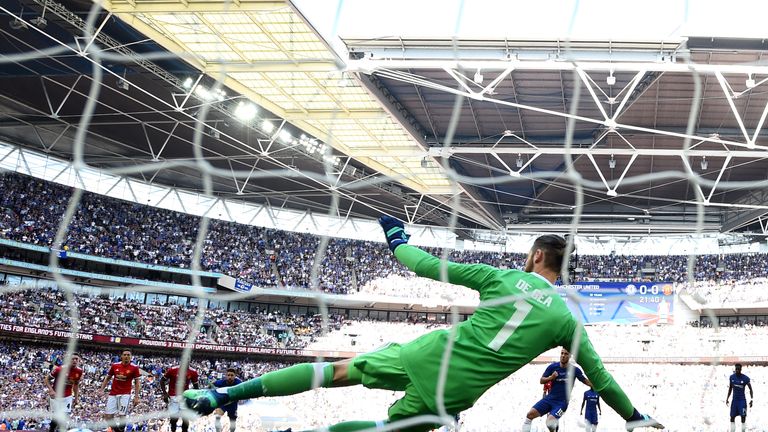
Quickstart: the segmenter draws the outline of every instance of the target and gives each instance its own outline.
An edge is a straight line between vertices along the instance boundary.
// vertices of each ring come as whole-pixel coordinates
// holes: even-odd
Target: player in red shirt
[[[105,413],[105,420],[112,420],[116,415],[123,417],[127,415],[132,385],[134,389],[134,397],[133,402],[134,406],[139,403],[140,387],[140,371],[138,367],[131,363],[132,353],[130,350],[123,350],[121,354],[121,361],[112,365],[100,388],[101,393],[105,390],[110,379],[112,379],[112,384],[107,401]],[[123,432],[125,425],[118,422],[112,429],[116,432]]]
[[[183,383],[179,382],[180,366],[173,366],[165,371],[161,379],[160,385],[163,395],[163,399],[168,405],[168,409],[170,413],[170,428],[171,432],[175,432],[179,415],[181,398],[182,400],[181,392],[190,388],[190,382],[193,388],[198,389],[198,384],[199,374],[195,369],[188,367],[186,373],[186,378]],[[188,420],[182,418],[182,432],[187,432],[189,425]]]
[[[549,394],[550,390],[551,392],[552,385],[552,381],[548,381],[550,382],[546,382],[543,386],[543,394],[542,398]]]
[[[58,415],[62,410],[69,417],[72,407],[77,404],[79,389],[79,382],[84,372],[79,367],[81,359],[77,353],[74,353],[71,358],[71,362],[68,367],[62,366],[55,367],[50,373],[45,375],[44,380],[50,399],[50,410]],[[57,397],[56,389],[59,387],[59,377],[63,375],[65,369],[68,369],[67,378],[63,387],[63,395]],[[49,431],[54,432],[59,428],[55,418],[51,419]]]

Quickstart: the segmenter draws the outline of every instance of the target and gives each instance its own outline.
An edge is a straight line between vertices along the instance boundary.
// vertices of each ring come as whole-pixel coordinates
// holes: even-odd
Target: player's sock
[[[182,432],[188,432],[189,426],[189,422],[185,420],[182,419],[182,424],[181,428]]]
[[[186,390],[183,395],[186,405],[201,414],[206,415],[212,413],[215,409],[232,402],[247,399],[265,396],[282,396],[298,394],[319,387],[330,387],[332,383],[334,367],[331,363],[305,363],[296,365],[276,371],[267,373],[258,378],[251,379],[235,386],[208,390]]]
[[[547,418],[546,422],[546,426],[549,431],[553,432],[557,432],[558,425],[559,421],[555,418]]]
[[[234,419],[230,418],[229,423],[229,432],[235,432],[236,428],[236,419]]]
[[[730,432],[735,432],[735,426],[736,428],[735,422],[731,422],[730,425]]]
[[[742,432],[746,432],[746,425],[743,421],[741,425],[741,430]]]
[[[319,387],[330,387],[332,382],[334,369],[332,363],[308,363],[300,364],[276,371],[267,373],[258,378],[252,379],[235,386],[221,389],[226,391],[230,401],[235,401],[265,396],[282,396],[298,394]]]
[[[175,418],[170,418],[170,430],[171,432],[175,432],[177,427],[177,423],[176,425],[177,419]]]
[[[215,432],[221,432],[221,417],[220,415],[216,415],[215,418]]]
[[[531,427],[532,421],[531,419],[526,418],[522,426],[522,432],[529,432],[531,431]]]
[[[49,432],[58,432],[58,426],[55,420],[51,420],[50,426],[49,428]]]

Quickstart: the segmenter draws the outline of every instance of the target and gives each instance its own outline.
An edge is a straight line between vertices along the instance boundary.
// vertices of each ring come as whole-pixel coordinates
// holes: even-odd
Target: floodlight
[[[479,68],[475,74],[474,73],[473,81],[477,84],[482,84],[484,79],[483,75],[480,73],[480,69]]]
[[[204,101],[208,101],[212,100],[212,95],[210,91],[202,85],[198,85],[197,87],[196,85],[194,92],[196,96],[200,99]]]
[[[124,79],[122,78],[118,78],[117,83],[116,82],[117,87],[123,90],[128,91],[130,87],[129,83]]]
[[[10,21],[9,26],[14,30],[26,29],[28,27],[27,26],[25,22],[18,19],[19,18],[14,18],[14,19]]]
[[[42,16],[39,17],[31,18],[30,22],[34,25],[40,29],[44,29],[47,25],[47,20]]]
[[[271,121],[267,120],[263,120],[261,124],[261,130],[266,133],[268,134],[272,132],[275,128],[274,124]]]
[[[236,107],[233,113],[236,118],[242,121],[249,121],[255,118],[257,113],[257,107],[253,104],[249,102],[240,101]]]
[[[748,74],[748,78],[746,81],[746,87],[749,89],[755,88],[756,84],[752,74]]]
[[[279,136],[280,140],[287,143],[291,141],[293,138],[291,134],[286,130],[284,129],[280,131]]]

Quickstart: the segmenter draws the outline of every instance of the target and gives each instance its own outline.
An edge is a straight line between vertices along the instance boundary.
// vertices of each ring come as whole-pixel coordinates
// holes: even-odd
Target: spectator
[[[197,312],[196,306],[166,305],[149,305],[126,299],[113,299],[75,295],[79,314],[80,331],[84,333],[172,341],[186,341]],[[276,312],[227,312],[217,308],[206,309],[204,330],[198,334],[197,342],[224,345],[288,348],[302,348],[322,331],[320,316],[295,315]],[[64,295],[58,289],[42,289],[31,290],[0,294],[0,323],[60,330],[70,330],[71,324]],[[330,316],[330,328],[338,328],[343,322],[342,317]],[[270,330],[280,330],[272,332],[285,335],[280,341]]]
[[[204,270],[220,272],[262,287],[279,287],[289,289],[317,288],[328,293],[376,292],[380,280],[394,275],[409,278],[415,277],[393,259],[381,243],[331,238],[319,266],[318,279],[315,283],[310,277],[320,239],[314,235],[269,229],[211,219],[209,232],[204,244],[201,265]],[[65,245],[69,250],[91,255],[171,267],[190,268],[200,217],[128,202],[92,193],[84,193],[67,234]],[[0,195],[0,237],[31,244],[50,246],[71,194],[71,188],[17,174],[0,175],[0,189],[11,192]],[[688,279],[688,256],[580,255],[578,265],[583,271],[577,274],[576,280],[595,281],[641,281],[650,273],[656,281],[686,283]],[[748,253],[742,254],[701,255],[696,257],[693,278],[697,281],[724,284],[749,281],[768,276],[768,253]],[[467,263],[483,262],[498,267],[520,268],[526,257],[522,254],[478,251],[450,251],[451,261]],[[440,250],[431,248],[430,252],[440,255]]]
[[[0,342],[0,386],[13,389],[13,397],[0,398],[0,410],[5,411],[23,409],[48,410],[48,398],[42,378],[55,366],[59,364],[64,355],[61,349],[30,344],[7,342]],[[72,425],[101,420],[105,396],[97,390],[109,365],[115,360],[119,352],[112,349],[102,351],[80,350],[83,359],[84,373],[80,388],[80,403],[74,407],[71,417]],[[153,355],[136,355],[133,360],[141,369],[142,376],[141,397],[142,403],[133,408],[133,414],[142,414],[165,409],[161,391],[159,377],[164,370],[178,362],[178,358]],[[199,371],[201,377],[205,377],[206,383],[223,376],[227,367],[234,367],[238,369],[240,376],[250,378],[287,366],[278,362],[235,361],[231,363],[218,363],[207,360],[193,360],[191,365]],[[50,419],[17,419],[3,419],[7,430],[32,430],[46,428]],[[159,430],[161,425],[167,424],[167,418],[149,421],[148,427],[154,430]],[[131,426],[136,430],[136,425]]]

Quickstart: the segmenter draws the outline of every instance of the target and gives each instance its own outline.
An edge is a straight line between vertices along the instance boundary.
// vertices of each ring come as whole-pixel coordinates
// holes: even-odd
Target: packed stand
[[[406,343],[434,329],[448,329],[449,325],[420,323],[369,321],[364,320],[360,321],[347,321],[345,325],[338,330],[319,337],[306,348],[310,350],[326,350],[356,352],[368,352],[376,349],[388,343]]]
[[[479,292],[464,287],[424,278],[415,278],[397,275],[390,275],[373,280],[363,286],[355,295],[363,296],[380,295],[413,299],[420,299],[424,305],[460,304],[475,305],[479,303]],[[698,299],[690,302],[689,306],[720,307],[727,304],[764,303],[768,302],[768,278],[762,277],[748,280],[732,280],[724,281],[709,280],[695,282],[692,287],[687,283],[674,283],[674,293],[685,293],[687,297],[694,296]]]
[[[609,364],[605,365],[635,404],[651,412],[672,431],[690,431],[727,430],[729,407],[723,403],[733,366],[655,364]],[[312,427],[319,427],[350,419],[385,419],[388,407],[404,393],[367,389],[360,386],[343,388],[319,389],[288,397],[262,399],[254,403],[241,405],[238,414],[238,430],[273,430],[276,425],[268,422],[280,414],[288,424],[282,425],[300,430]],[[518,431],[526,412],[541,396],[542,388],[538,381],[547,365],[542,363],[527,365],[489,390],[474,406],[460,414],[460,431]],[[48,410],[48,398],[42,378],[64,357],[61,349],[34,344],[2,342],[0,346],[0,385],[13,391],[13,397],[0,398],[0,411]],[[73,408],[72,421],[77,425],[100,420],[107,396],[98,389],[110,364],[117,361],[117,350],[80,350],[84,374],[80,384],[80,402]],[[133,361],[141,370],[141,404],[131,408],[131,415],[163,411],[165,407],[159,387],[160,376],[165,369],[178,363],[178,358],[134,353]],[[228,367],[237,368],[239,378],[248,379],[287,365],[279,362],[256,362],[240,360],[224,360],[194,359],[191,365],[200,372],[200,386],[204,387],[221,376]],[[747,431],[759,431],[768,420],[768,411],[759,397],[761,385],[768,381],[768,367],[745,365],[744,373],[750,377],[758,397],[747,418]],[[570,403],[570,408],[562,418],[561,430],[583,430],[583,421],[578,412],[585,386],[576,381]],[[2,419],[21,431],[47,429],[48,418],[23,417]],[[603,409],[599,431],[623,431],[624,421],[602,402]],[[146,431],[168,431],[167,420],[160,413],[158,418],[146,421]],[[191,431],[209,431],[211,417],[192,422]],[[531,430],[544,431],[544,420],[537,419]],[[129,416],[127,421],[135,428],[144,429],[144,425],[134,423]],[[613,339],[613,346],[622,344],[624,339]],[[597,348],[604,353],[609,348]]]
[[[201,265],[203,269],[229,275],[263,287],[278,287],[290,289],[317,289],[330,293],[351,293],[370,290],[377,280],[391,275],[414,277],[381,243],[331,238],[316,272],[312,272],[321,240],[318,236],[211,220],[208,234],[203,247]],[[74,252],[172,267],[190,268],[200,217],[124,201],[85,192],[68,231],[64,246]],[[0,175],[0,190],[11,191],[0,196],[0,237],[37,245],[50,246],[71,194],[71,188],[17,174]],[[580,255],[574,264],[577,269],[576,280],[606,280],[639,281],[650,277],[658,281],[685,283],[688,279],[688,256]],[[750,280],[768,276],[768,254],[749,253],[745,254],[701,255],[696,257],[693,278],[698,281],[725,283]],[[525,254],[476,251],[452,251],[449,256],[454,262],[483,263],[505,268],[523,268]],[[429,249],[439,255],[439,249]]]
[[[664,423],[667,431],[684,432],[696,432],[729,430],[729,406],[724,403],[728,387],[728,377],[734,371],[732,366],[646,364],[605,364],[607,368],[634,403]],[[373,390],[357,386],[342,388],[323,388],[288,397],[269,399],[275,411],[284,408],[293,413],[293,422],[277,425],[267,425],[263,430],[291,427],[295,430],[318,428],[349,419],[382,419],[387,417],[387,408],[404,394],[400,392]],[[473,407],[461,413],[458,432],[520,432],[526,413],[542,396],[542,385],[538,383],[547,364],[529,364],[487,391]],[[768,368],[764,366],[745,366],[744,373],[751,378],[756,394],[755,404],[747,416],[747,432],[765,431],[764,426],[768,421],[768,411],[761,400],[759,386],[768,381]],[[560,430],[584,431],[584,417],[578,414],[586,386],[576,381],[568,409],[561,419]],[[626,431],[625,421],[601,400],[602,413],[597,430],[607,432]],[[540,418],[533,421],[531,432],[546,432],[545,419]],[[243,416],[261,414],[258,406],[242,407]]]
[[[322,321],[320,315],[298,315],[264,311],[234,312],[213,308],[207,309],[197,342],[234,346],[250,346],[270,348],[304,348],[313,350],[365,352],[389,342],[405,342],[436,328],[447,328],[447,325],[429,321],[388,322],[346,319],[338,315],[330,315],[327,335],[322,332]],[[652,358],[690,356],[700,356],[702,352],[714,353],[718,355],[761,356],[768,345],[768,322],[758,320],[753,323],[722,327],[716,330],[707,326],[671,325],[652,326],[603,324],[588,326],[588,332],[594,345],[608,349],[611,357],[640,356]],[[186,341],[195,318],[196,306],[145,304],[126,299],[112,299],[76,294],[81,333],[171,341]],[[68,331],[70,327],[68,303],[61,292],[53,289],[37,289],[0,294],[0,323]],[[622,338],[622,345],[613,343]]]
[[[727,304],[764,303],[768,302],[768,277],[761,277],[748,280],[714,281],[702,281],[696,282],[692,288],[687,291],[705,302],[701,305],[708,306],[719,306]]]
[[[399,297],[424,300],[429,299],[433,302],[442,301],[438,304],[450,304],[454,302],[462,302],[475,305],[479,303],[479,292],[459,286],[423,278],[417,280],[399,275],[391,275],[376,279],[364,285],[357,295],[363,296],[368,295],[380,295],[392,297]]]
[[[21,410],[49,410],[48,396],[43,379],[55,366],[60,365],[63,359],[63,351],[59,348],[28,344],[0,341],[0,385],[7,389],[13,389],[12,396],[0,398],[0,411]],[[99,388],[111,364],[119,361],[119,350],[112,349],[103,351],[79,350],[82,360],[81,368],[84,372],[79,385],[79,403],[74,406],[71,418],[74,425],[102,420],[102,414],[106,401],[106,393],[100,393]],[[132,362],[141,369],[141,386],[140,403],[131,409],[131,414],[144,414],[167,409],[159,386],[161,376],[167,368],[178,365],[179,359],[175,357],[134,354]],[[236,368],[239,377],[245,380],[259,376],[264,373],[287,366],[278,362],[259,362],[240,360],[194,360],[190,364],[199,372],[201,389],[222,377],[228,368]],[[48,418],[24,418],[13,419],[25,423],[21,430],[47,430]],[[168,430],[167,420],[159,418],[148,422],[148,431]]]
[[[79,329],[81,333],[171,341],[186,341],[198,310],[195,306],[172,304],[145,304],[131,300],[94,297],[76,294],[75,298],[79,315]],[[197,342],[224,345],[288,348],[301,348],[315,339],[322,331],[321,317],[261,311],[257,312],[230,312],[213,308],[206,311]],[[69,331],[71,327],[68,304],[63,293],[54,289],[35,289],[0,294],[0,323]],[[333,314],[328,321],[331,329],[339,328],[344,319]]]
[[[721,356],[759,357],[765,355],[765,348],[768,344],[768,326],[747,325],[740,327],[723,327],[716,330],[712,328],[686,325],[665,325],[657,326],[604,324],[587,326],[587,332],[590,340],[599,352],[605,357],[632,357],[655,358]],[[389,342],[405,343],[433,329],[448,328],[450,326],[436,323],[406,323],[348,320],[340,329],[322,336],[306,347],[311,350],[364,352],[373,350]],[[555,357],[557,352],[548,352],[543,355]]]

